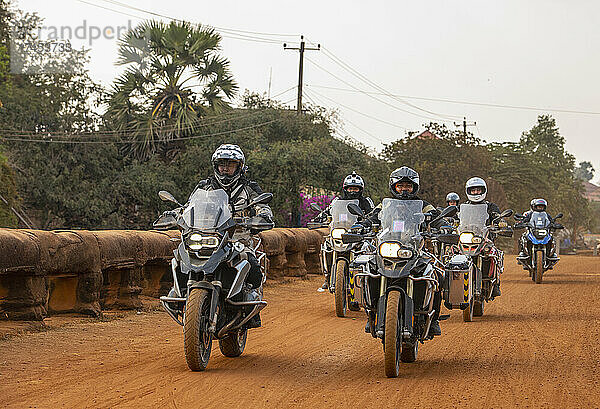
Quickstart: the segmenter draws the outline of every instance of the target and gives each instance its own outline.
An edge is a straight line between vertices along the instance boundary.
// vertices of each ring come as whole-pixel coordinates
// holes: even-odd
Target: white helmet
[[[470,201],[476,203],[482,202],[485,200],[487,192],[487,185],[485,181],[481,178],[477,177],[473,177],[467,181],[465,186],[466,194],[469,200]],[[475,195],[471,193],[472,189],[476,187],[480,187],[483,188],[483,193]]]

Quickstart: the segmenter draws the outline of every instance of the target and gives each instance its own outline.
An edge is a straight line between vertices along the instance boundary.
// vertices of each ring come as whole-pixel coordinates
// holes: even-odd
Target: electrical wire
[[[193,26],[198,27],[211,27],[220,32],[220,35],[225,38],[263,43],[276,44],[281,44],[282,40],[276,40],[272,38],[266,38],[255,35],[245,34],[246,30],[240,30],[216,27],[206,24],[198,24],[187,22]],[[103,1],[126,8],[174,21],[181,22],[186,22],[184,20],[146,10],[115,1],[107,0]],[[138,19],[143,20],[146,19],[141,16],[94,3],[84,0],[76,0],[78,2],[93,6]],[[270,36],[282,36],[280,37],[297,36],[293,34],[262,33],[265,35]]]
[[[439,98],[425,97],[402,95],[398,95],[399,97],[411,99],[449,103],[490,107],[498,108],[543,111],[592,115],[600,115],[600,112],[568,109],[535,107],[529,106],[521,106],[491,103],[467,101]],[[310,84],[311,87],[335,90],[347,92],[364,92],[352,89]],[[385,93],[363,91],[369,94],[378,95],[385,95]]]
[[[395,100],[420,111],[443,118],[459,118],[459,116],[443,114],[437,113],[423,108],[404,100],[400,97],[391,94],[385,89],[365,76],[345,62],[338,57],[325,47],[321,47],[322,52],[335,63],[349,72],[357,78],[366,83],[366,84],[379,91],[383,94]]]
[[[386,142],[382,140],[382,139],[360,127],[346,118],[343,118],[343,121],[348,123],[350,124],[357,129],[367,135],[374,141],[382,144],[386,144]],[[303,95],[305,95],[311,100],[314,102],[313,98],[312,98],[305,92],[303,92]]]
[[[409,128],[381,119],[365,113],[346,105],[339,102],[316,91],[311,89],[311,91],[317,95],[330,101],[331,102],[343,107],[349,110],[359,114],[366,117],[388,125],[407,131]],[[306,87],[309,88],[311,87]]]
[[[438,118],[427,116],[412,112],[389,103],[383,100],[376,97],[370,93],[363,90],[355,86],[339,77],[315,62],[311,59],[309,57],[305,56],[306,59],[315,66],[328,74],[343,83],[347,85],[356,90],[356,91],[368,96],[373,99],[396,110],[429,120],[444,122],[454,122],[449,120],[441,120]]]
[[[145,143],[149,142],[146,140],[110,141],[73,140],[63,140],[43,139],[13,138],[12,137],[6,138],[2,137],[0,140],[3,141],[28,142],[50,143],[73,144],[124,144]],[[262,127],[281,120],[282,119],[275,119],[265,122],[231,130],[207,134],[176,138],[177,141],[184,140],[193,140],[208,137],[224,135],[246,130]]]

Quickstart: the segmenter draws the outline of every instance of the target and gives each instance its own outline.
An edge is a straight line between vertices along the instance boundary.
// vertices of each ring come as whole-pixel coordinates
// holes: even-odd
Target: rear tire
[[[236,357],[240,356],[243,352],[245,348],[247,337],[247,329],[235,331],[224,338],[219,340],[219,346],[221,351],[224,356],[229,357]]]
[[[186,361],[189,368],[193,371],[202,371],[206,369],[210,356],[212,345],[212,334],[208,332],[211,295],[206,289],[191,289],[186,305],[184,316],[184,345]]]
[[[536,262],[534,274],[534,280],[536,284],[540,284],[542,281],[543,274],[544,270],[543,256],[543,252],[542,250],[538,250],[537,252],[536,250]]]
[[[400,359],[402,349],[401,321],[402,316],[399,310],[400,300],[400,293],[397,291],[390,291],[387,298],[384,334],[384,358],[385,372],[387,377],[397,377],[399,373]]]
[[[347,293],[346,276],[347,264],[346,260],[341,259],[336,263],[335,276],[335,309],[337,317],[345,317],[347,309],[347,299],[348,297]]]
[[[474,302],[473,311],[473,316],[476,317],[480,317],[484,315],[484,308],[485,302],[483,301],[476,301]]]

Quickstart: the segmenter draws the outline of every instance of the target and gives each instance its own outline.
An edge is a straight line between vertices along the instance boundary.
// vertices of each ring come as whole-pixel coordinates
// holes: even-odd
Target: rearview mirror
[[[362,209],[355,203],[349,203],[347,206],[348,211],[352,214],[357,216],[364,217],[364,213]]]
[[[458,207],[454,205],[451,205],[442,210],[442,211],[438,217],[439,218],[451,217],[455,216],[458,212]]]
[[[513,214],[513,210],[511,209],[507,209],[501,213],[499,217],[504,218],[509,217]]]
[[[180,207],[181,205],[175,198],[172,194],[166,191],[162,190],[158,192],[158,194],[162,201],[169,201],[178,204]]]
[[[319,212],[323,211],[322,210],[319,205],[313,202],[311,203],[310,204],[310,208],[315,211]]]
[[[253,206],[259,204],[267,204],[271,201],[273,197],[273,193],[262,193],[254,199],[251,202],[249,206]]]
[[[560,213],[556,215],[554,219],[558,219],[563,217],[564,216],[563,213]]]

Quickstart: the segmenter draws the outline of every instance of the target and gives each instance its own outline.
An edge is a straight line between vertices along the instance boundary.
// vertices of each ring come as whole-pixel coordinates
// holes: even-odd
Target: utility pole
[[[466,118],[464,116],[462,124],[454,122],[454,124],[456,127],[460,127],[462,125],[465,138],[467,137],[467,126],[476,126],[476,122],[475,121],[471,123],[467,123]]]
[[[304,52],[311,50],[320,50],[320,44],[317,45],[317,48],[306,47],[303,35],[301,35],[301,41],[299,47],[288,47],[286,43],[283,44],[284,50],[298,50],[300,55],[299,60],[299,73],[298,86],[297,109],[297,114],[301,116],[302,110],[302,97],[303,75],[303,68]]]

